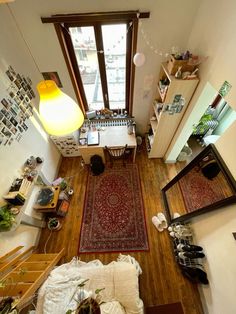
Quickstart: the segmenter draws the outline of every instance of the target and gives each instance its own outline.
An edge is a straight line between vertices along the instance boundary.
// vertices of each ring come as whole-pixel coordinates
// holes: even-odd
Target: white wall
[[[204,88],[208,82],[218,91],[225,80],[227,80],[233,87],[225,98],[232,108],[236,109],[236,77],[233,69],[234,69],[236,62],[234,56],[236,52],[236,42],[233,38],[233,30],[236,29],[236,21],[234,13],[236,9],[236,2],[233,0],[216,0],[204,0],[201,4],[199,9],[194,19],[194,25],[187,45],[190,51],[201,56],[208,56],[208,59],[200,67],[200,82],[189,106],[166,154],[165,159],[170,159],[170,154],[175,155],[175,159],[178,156],[176,144],[181,136],[191,113],[195,106]]]
[[[188,106],[188,107],[182,121],[181,122],[179,128],[174,137],[172,141],[173,144],[168,149],[165,156],[165,161],[170,163],[174,163],[183,147],[187,142],[193,131],[194,125],[197,125],[200,119],[208,107],[213,101],[217,94],[217,91],[213,88],[209,82],[207,82],[197,100],[194,106]],[[188,116],[187,122],[184,117]]]
[[[33,0],[22,0],[9,4],[24,34],[26,40],[38,64],[41,71],[57,71],[64,87],[64,91],[75,99],[73,88],[68,73],[66,66],[55,32],[53,25],[41,23],[40,17],[61,13],[74,13],[112,11],[131,10],[150,11],[151,14],[149,19],[143,19],[141,26],[147,37],[145,41],[140,31],[138,37],[138,50],[143,52],[146,57],[146,62],[144,66],[136,69],[134,97],[134,108],[133,113],[136,119],[138,132],[142,132],[146,131],[149,115],[149,108],[153,100],[155,92],[154,92],[161,61],[165,61],[167,59],[158,55],[150,48],[151,45],[161,51],[166,52],[170,52],[172,46],[178,46],[182,49],[186,49],[186,45],[195,15],[200,2],[197,0],[182,0],[177,2],[157,0],[134,0],[128,1],[124,0],[116,1],[103,0],[97,1],[89,0],[85,1],[73,0],[65,0],[51,1],[43,0],[39,1]],[[145,76],[153,76],[153,83],[149,92],[144,91],[144,84]],[[145,43],[150,41],[150,47]]]
[[[226,129],[236,120],[236,111],[235,111],[230,107],[224,115],[216,129],[215,128],[213,134],[215,135],[219,135],[223,134]]]
[[[19,143],[15,141],[9,146],[0,145],[0,196],[6,193],[14,179],[19,176],[20,170],[27,158],[31,156],[40,156],[45,160],[42,169],[46,177],[50,180],[54,179],[56,174],[60,159],[60,155],[55,147],[48,138],[34,117],[27,124],[29,128]],[[0,35],[1,39],[0,44],[0,97],[1,99],[7,96],[6,88],[9,87],[9,81],[6,77],[5,72],[10,64],[18,73],[31,77],[33,83],[33,88],[36,94],[36,84],[41,78],[37,71],[25,44],[20,35],[6,5],[0,5]],[[18,245],[22,245],[29,246],[34,244],[37,239],[39,232],[38,228],[21,225],[15,232],[8,233],[0,232],[0,255],[8,251]],[[39,101],[36,98],[34,105]]]
[[[218,91],[222,84],[226,80],[230,82],[233,86],[226,99],[232,108],[236,108],[236,78],[235,73],[236,61],[235,57],[236,49],[236,42],[234,38],[234,31],[236,28],[236,21],[235,17],[236,7],[236,2],[233,0],[207,0],[203,1],[197,14],[194,23],[188,46],[190,50],[205,56],[209,56],[209,59],[201,66],[200,77],[201,81],[188,110],[189,116],[195,105],[207,82],[208,82]],[[207,258],[207,263],[210,286],[202,288],[203,295],[206,301],[207,311],[211,314],[232,314],[236,313],[236,286],[235,282],[236,274],[236,243],[231,233],[236,231],[236,204],[228,207],[206,214],[200,216],[194,220],[193,225],[198,244],[203,245]],[[234,122],[215,144],[234,177],[236,178],[236,166],[235,162],[236,150],[235,133],[236,135],[236,123]],[[173,147],[175,141],[182,132],[188,117],[186,116],[173,141]]]
[[[206,269],[210,283],[209,286],[201,286],[201,290],[204,302],[206,304],[209,314],[234,314],[236,311],[236,299],[235,301],[236,289],[235,281],[236,275],[236,242],[231,232],[236,232],[236,205],[233,204],[207,214],[204,214],[195,218],[192,222],[197,245],[198,244],[203,247],[206,254]],[[236,132],[236,122],[234,122],[226,131],[216,143],[216,147],[235,179],[236,177],[236,167],[235,163],[236,149],[236,143],[234,140]]]

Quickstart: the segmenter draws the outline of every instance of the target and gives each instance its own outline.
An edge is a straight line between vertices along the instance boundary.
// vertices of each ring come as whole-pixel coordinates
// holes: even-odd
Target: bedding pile
[[[137,261],[132,257],[128,255],[120,255],[116,260],[107,265],[103,265],[100,260],[94,260],[87,263],[81,261],[74,257],[71,262],[67,263],[55,268],[41,287],[39,291],[36,310],[36,314],[64,314],[69,310],[75,311],[78,306],[78,300],[82,300],[91,296],[98,289],[104,289],[99,293],[101,303],[100,308],[102,314],[143,314],[143,303],[139,296],[138,276],[143,273]],[[78,286],[86,280],[83,288]]]

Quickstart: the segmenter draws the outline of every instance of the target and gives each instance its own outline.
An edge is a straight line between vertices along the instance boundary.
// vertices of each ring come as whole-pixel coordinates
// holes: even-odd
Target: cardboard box
[[[170,59],[167,64],[167,69],[170,75],[175,75],[179,67],[181,66],[181,72],[185,72],[187,71],[191,72],[194,71],[195,67],[196,66],[190,65],[188,65],[188,60],[176,60],[172,54],[170,58]]]

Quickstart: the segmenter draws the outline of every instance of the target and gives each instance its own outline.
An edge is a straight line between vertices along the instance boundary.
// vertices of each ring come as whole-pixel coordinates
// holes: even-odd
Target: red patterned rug
[[[88,178],[80,237],[79,253],[138,251],[144,251],[149,250],[144,211],[138,168],[136,164],[128,164],[124,167],[117,164],[110,168],[107,167],[101,175],[94,177],[90,171]]]
[[[214,179],[210,180],[204,176],[198,167],[195,167],[190,171],[183,177],[179,181],[179,183],[185,204],[187,212],[191,212],[221,200],[232,195],[230,188],[225,188],[229,185],[225,183],[225,179],[221,171]]]

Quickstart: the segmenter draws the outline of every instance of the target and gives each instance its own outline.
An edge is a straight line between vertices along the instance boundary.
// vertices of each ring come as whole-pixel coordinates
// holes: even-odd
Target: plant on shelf
[[[13,225],[15,222],[15,215],[11,210],[9,205],[7,204],[0,207],[0,231],[6,231],[10,230]]]

